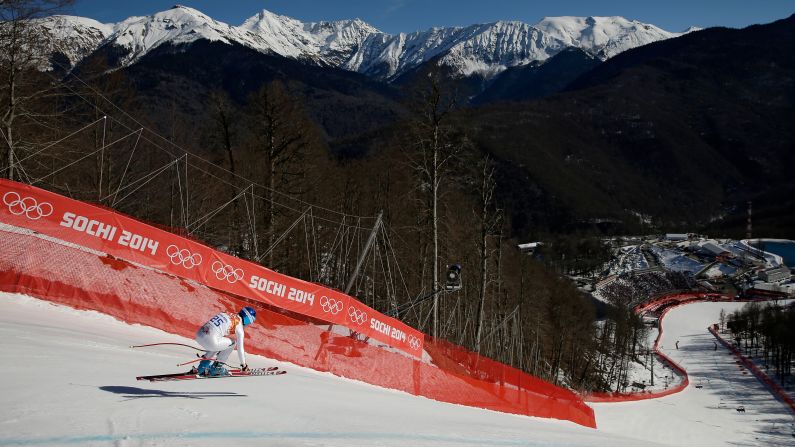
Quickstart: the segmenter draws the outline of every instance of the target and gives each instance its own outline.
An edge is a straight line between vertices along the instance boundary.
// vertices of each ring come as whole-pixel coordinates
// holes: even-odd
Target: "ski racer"
[[[195,339],[206,351],[194,373],[205,376],[219,376],[230,375],[223,364],[236,346],[242,371],[248,371],[244,348],[244,327],[254,322],[256,317],[256,311],[252,307],[246,306],[241,309],[237,315],[223,312],[214,316],[198,330]],[[235,334],[235,341],[229,338],[230,334]]]

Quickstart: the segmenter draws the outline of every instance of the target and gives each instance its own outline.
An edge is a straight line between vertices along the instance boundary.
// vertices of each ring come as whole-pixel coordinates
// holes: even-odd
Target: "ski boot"
[[[204,376],[209,375],[209,373],[213,360],[204,359],[199,362],[199,363],[198,367],[195,372],[191,371],[193,373]]]
[[[209,369],[207,376],[225,376],[230,375],[226,368],[220,363],[219,362],[215,362]]]

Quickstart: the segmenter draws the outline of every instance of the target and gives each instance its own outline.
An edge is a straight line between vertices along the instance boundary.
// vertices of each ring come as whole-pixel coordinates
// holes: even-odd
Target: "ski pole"
[[[129,347],[132,348],[138,348],[155,346],[168,345],[182,346],[190,348],[199,351],[204,351],[206,350],[202,349],[189,345],[180,343],[173,343],[166,342],[162,343],[156,343],[140,345],[134,345]]]

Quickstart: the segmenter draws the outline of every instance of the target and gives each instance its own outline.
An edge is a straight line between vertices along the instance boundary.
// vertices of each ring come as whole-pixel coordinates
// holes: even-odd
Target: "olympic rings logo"
[[[185,269],[190,269],[201,264],[203,259],[199,253],[193,254],[188,249],[180,249],[174,245],[169,245],[166,250],[166,253],[169,257],[172,264],[177,265],[182,265]]]
[[[219,280],[225,280],[231,284],[243,279],[244,273],[242,269],[238,268],[237,269],[230,265],[226,265],[219,261],[215,261],[212,265],[211,268],[214,273]]]
[[[358,325],[362,325],[367,319],[367,314],[364,312],[359,310],[352,306],[350,306],[348,310],[348,315],[351,321],[358,324]]]
[[[50,216],[53,212],[53,205],[46,202],[39,203],[35,198],[29,197],[22,198],[19,193],[11,191],[6,193],[3,197],[3,203],[8,206],[8,209],[11,214],[19,216],[24,214],[29,220],[37,220],[43,217]]]
[[[420,345],[420,342],[418,338],[413,335],[409,335],[408,338],[408,343],[411,348],[415,350],[419,349]]]
[[[332,313],[330,314],[335,315],[344,309],[344,305],[342,302],[337,300],[333,298],[329,298],[325,296],[320,297],[320,302],[322,310],[327,313]]]

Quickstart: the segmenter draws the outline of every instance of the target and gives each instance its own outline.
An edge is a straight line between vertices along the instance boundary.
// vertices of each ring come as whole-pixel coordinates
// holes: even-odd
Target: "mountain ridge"
[[[474,142],[513,169],[503,195],[511,200],[510,208],[519,233],[532,231],[540,222],[559,227],[577,219],[588,222],[595,217],[614,219],[639,232],[649,224],[636,216],[650,216],[655,228],[679,231],[710,226],[714,233],[737,238],[745,233],[747,201],[754,201],[754,226],[765,233],[792,237],[795,182],[792,178],[794,132],[791,123],[795,114],[795,14],[785,19],[741,29],[715,28],[633,49],[604,62],[581,75],[561,92],[533,101],[493,103],[471,110],[462,126],[471,130]],[[556,208],[572,214],[552,222]]]
[[[508,68],[546,60],[566,48],[578,47],[604,60],[630,48],[681,35],[663,30],[653,25],[618,17],[568,17],[546,18],[534,25],[516,21],[501,21],[458,27],[437,27],[411,33],[388,34],[359,19],[311,22],[304,22],[263,9],[237,27],[218,21],[196,9],[177,4],[170,9],[145,16],[134,16],[116,23],[104,24],[88,18],[62,15],[39,19],[43,28],[65,43],[63,52],[73,66],[102,46],[118,46],[122,55],[117,62],[121,68],[133,64],[161,45],[168,43],[174,45],[189,44],[201,39],[245,46],[265,54],[273,54],[321,66],[330,66],[364,74],[382,81],[391,82],[407,72],[432,60],[451,68],[453,73],[462,77],[476,75],[489,79]]]

